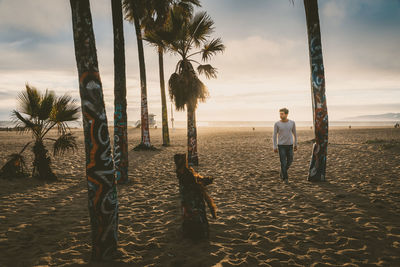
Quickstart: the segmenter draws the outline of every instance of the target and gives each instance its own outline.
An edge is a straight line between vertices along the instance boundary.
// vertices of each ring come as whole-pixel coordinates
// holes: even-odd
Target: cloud
[[[237,82],[246,82],[250,88],[255,83],[263,83],[270,82],[275,83],[274,80],[283,80],[286,82],[299,75],[307,75],[308,69],[307,65],[308,59],[306,43],[290,39],[278,37],[264,38],[260,36],[250,36],[243,39],[233,39],[225,42],[226,50],[223,55],[219,55],[212,61],[212,65],[218,69],[219,73],[218,78],[228,83]],[[304,65],[304,68],[298,68]]]
[[[210,90],[210,99],[199,105],[198,120],[217,119],[223,120],[236,119],[250,119],[265,120],[274,119],[276,109],[282,106],[288,106],[298,119],[311,119],[310,72],[304,9],[301,1],[297,1],[293,7],[288,1],[275,1],[255,0],[250,3],[240,0],[202,0],[203,8],[215,19],[216,27],[214,37],[222,37],[227,49],[223,55],[217,55],[210,63],[218,69],[218,79],[207,80],[204,76],[200,76]],[[388,112],[399,112],[400,107],[394,99],[400,99],[399,83],[400,57],[398,46],[400,39],[400,1],[351,0],[327,0],[319,2],[324,59],[327,85],[328,107],[331,118],[339,118],[347,112],[354,112],[358,114],[383,111]],[[71,14],[68,1],[37,0],[33,1],[13,0],[0,0],[0,106],[0,120],[8,117],[9,111],[15,107],[15,97],[27,81],[40,89],[53,89],[59,94],[68,92],[79,99],[76,65],[72,35]],[[92,12],[101,77],[103,82],[105,101],[109,118],[112,118],[113,96],[113,43],[110,0],[91,1]],[[140,103],[139,75],[136,38],[132,24],[125,23],[126,59],[129,115],[132,120],[138,119]],[[145,45],[145,52],[150,112],[160,116],[160,96],[157,54],[152,47]],[[166,82],[174,70],[177,57],[166,54],[165,59],[165,72]],[[185,113],[175,113],[177,119],[185,120]],[[378,99],[381,104],[376,106]],[[354,107],[354,102],[360,106]]]
[[[49,35],[57,35],[60,31],[64,31],[69,25],[65,25],[65,21],[70,18],[70,10],[68,1],[59,1],[37,0],[33,1],[13,0],[2,0],[0,3],[1,30],[16,30],[20,32],[29,32],[34,34]]]
[[[328,1],[330,2],[326,3],[322,10],[322,15],[333,19],[338,22],[344,18],[346,14],[346,8],[343,2],[332,1]]]

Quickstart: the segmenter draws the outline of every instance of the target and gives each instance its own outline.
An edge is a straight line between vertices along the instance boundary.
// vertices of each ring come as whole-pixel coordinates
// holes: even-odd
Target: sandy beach
[[[0,266],[201,266],[400,266],[400,129],[386,128],[330,128],[326,183],[311,183],[306,181],[311,149],[312,129],[298,128],[299,147],[289,174],[289,185],[282,183],[279,179],[279,159],[272,149],[272,128],[207,128],[198,128],[198,143],[200,166],[196,169],[199,173],[215,177],[215,183],[209,186],[209,191],[219,208],[217,220],[210,217],[210,241],[194,244],[182,238],[180,231],[181,219],[178,194],[178,183],[174,169],[173,154],[186,151],[186,130],[181,128],[171,131],[172,147],[161,147],[161,129],[151,129],[152,142],[160,151],[139,152],[131,150],[140,141],[140,130],[129,129],[129,184],[118,187],[119,207],[119,249],[121,256],[119,260],[101,264],[89,263],[91,245],[85,172],[83,134],[78,130],[73,131],[79,138],[79,152],[52,159],[52,166],[58,178],[57,182],[47,184],[30,178],[25,180],[0,180]],[[30,138],[29,134],[21,135],[14,132],[0,132],[0,164],[4,164],[7,155],[19,151]],[[29,168],[32,161],[32,151],[27,151],[26,155]]]

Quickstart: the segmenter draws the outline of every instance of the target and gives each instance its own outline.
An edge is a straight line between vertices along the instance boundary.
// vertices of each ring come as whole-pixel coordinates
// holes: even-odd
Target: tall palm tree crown
[[[213,56],[224,51],[225,47],[222,42],[221,38],[210,39],[210,36],[214,30],[214,22],[206,12],[200,12],[188,18],[186,14],[179,8],[174,8],[171,12],[168,23],[167,31],[161,33],[168,50],[179,56],[180,60],[177,62],[175,71],[171,76],[169,80],[169,90],[170,96],[178,110],[183,110],[186,106],[191,109],[196,109],[198,101],[204,101],[208,95],[208,91],[205,85],[198,78],[197,74],[204,74],[208,78],[216,78],[217,73],[217,69],[207,63]],[[201,59],[202,63],[194,59],[196,55],[201,55]],[[193,66],[193,64],[197,64],[197,73]]]
[[[161,33],[166,30],[168,18],[170,14],[170,10],[174,8],[181,10],[182,14],[186,14],[186,17],[190,17],[193,12],[193,6],[201,6],[198,0],[171,0],[167,1],[163,0],[152,0],[152,10],[149,12],[144,31],[144,39],[157,49],[159,64],[160,85],[162,109],[161,108],[162,120],[162,128],[163,146],[169,146],[170,144],[168,121],[168,116],[166,100],[164,74],[164,61],[163,56],[166,49],[166,46]]]
[[[187,129],[188,165],[193,166],[198,166],[196,116],[195,111],[197,107],[198,101],[204,102],[208,95],[208,91],[206,87],[196,74],[204,74],[208,78],[216,78],[217,71],[214,67],[207,63],[213,56],[224,51],[225,47],[220,38],[211,39],[210,36],[214,29],[214,23],[205,11],[197,13],[193,16],[180,7],[176,7],[171,10],[166,29],[166,31],[159,33],[164,41],[168,50],[175,54],[180,58],[176,65],[175,71],[171,76],[169,80],[169,92],[171,100],[175,103],[175,107],[179,110],[187,109]],[[196,60],[194,56],[200,56],[203,64]],[[193,64],[197,64],[197,71],[194,69]]]

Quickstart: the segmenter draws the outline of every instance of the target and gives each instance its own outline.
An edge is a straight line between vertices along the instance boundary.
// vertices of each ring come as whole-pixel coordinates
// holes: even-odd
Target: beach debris
[[[26,168],[25,161],[23,157],[20,153],[15,153],[10,155],[9,154],[8,160],[5,164],[0,170],[0,178],[6,179],[21,178],[25,178],[29,175],[25,172]]]
[[[14,153],[8,156],[8,160],[5,164],[0,170],[0,178],[8,179],[17,178],[24,178],[28,177],[28,174],[24,171],[26,170],[26,166],[24,158],[22,154],[25,150],[30,144],[32,142],[28,142],[21,150],[19,153]]]
[[[190,167],[188,165],[186,154],[175,154],[174,159],[176,167],[176,172],[179,183],[179,189],[181,200],[183,216],[183,221],[182,225],[184,238],[185,237],[195,240],[205,239],[209,237],[209,225],[206,214],[206,208],[205,204],[206,202],[214,219],[216,215],[217,208],[212,198],[211,198],[206,190],[206,186],[213,182],[213,178],[208,177],[204,177],[197,173]]]

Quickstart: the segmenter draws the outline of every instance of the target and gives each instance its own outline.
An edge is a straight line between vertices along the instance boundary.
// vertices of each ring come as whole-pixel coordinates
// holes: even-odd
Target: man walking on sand
[[[278,121],[274,124],[273,143],[273,148],[275,153],[279,153],[280,162],[281,166],[280,176],[282,180],[286,183],[288,183],[288,170],[293,160],[293,150],[296,151],[297,149],[297,138],[295,122],[287,119],[289,111],[286,107],[279,110],[280,114],[280,121]],[[294,135],[294,141],[292,140]]]

